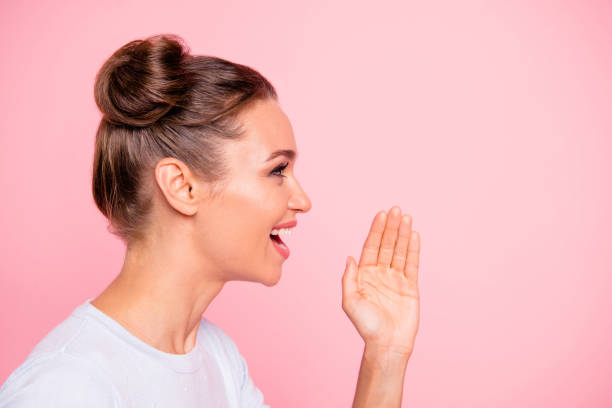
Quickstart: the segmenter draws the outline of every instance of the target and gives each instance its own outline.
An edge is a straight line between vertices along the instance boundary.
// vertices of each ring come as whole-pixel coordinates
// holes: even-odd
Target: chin
[[[269,287],[275,286],[280,280],[281,279],[281,275],[280,273],[276,275],[271,275],[267,278],[270,278],[265,280],[260,281],[264,286]]]

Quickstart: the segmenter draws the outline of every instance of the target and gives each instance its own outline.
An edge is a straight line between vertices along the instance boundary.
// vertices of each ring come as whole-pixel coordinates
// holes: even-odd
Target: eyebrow
[[[297,156],[297,155],[296,151],[289,149],[284,149],[282,150],[278,150],[273,152],[266,160],[266,162],[267,162],[279,156],[285,156],[289,158],[290,160],[294,160]]]

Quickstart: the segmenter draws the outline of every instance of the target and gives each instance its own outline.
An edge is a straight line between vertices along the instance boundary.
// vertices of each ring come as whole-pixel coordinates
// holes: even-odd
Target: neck
[[[196,259],[184,243],[180,245],[164,243],[160,245],[145,245],[135,246],[127,250],[124,263],[120,273],[102,293],[90,303],[115,320],[131,333],[146,343],[162,351],[174,354],[186,354],[195,346],[197,333],[202,315],[208,306],[224,286],[225,281],[208,279],[201,259]]]

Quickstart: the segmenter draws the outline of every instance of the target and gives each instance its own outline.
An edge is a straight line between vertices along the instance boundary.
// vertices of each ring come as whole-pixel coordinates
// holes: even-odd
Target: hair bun
[[[143,40],[134,40],[121,47],[103,64],[96,76],[94,88],[94,96],[96,103],[107,121],[116,124],[123,124],[138,127],[150,126],[159,120],[182,101],[190,87],[189,76],[184,73],[183,62],[189,51],[182,38],[171,34],[153,36]]]

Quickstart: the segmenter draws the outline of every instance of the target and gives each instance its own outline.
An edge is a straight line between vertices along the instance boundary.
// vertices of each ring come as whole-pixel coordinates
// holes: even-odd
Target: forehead
[[[256,164],[263,164],[272,152],[278,150],[289,149],[297,151],[292,127],[289,119],[275,100],[271,99],[267,99],[254,102],[254,103],[238,115],[245,132],[244,138],[238,143],[233,144],[237,155],[242,160],[247,160]]]

